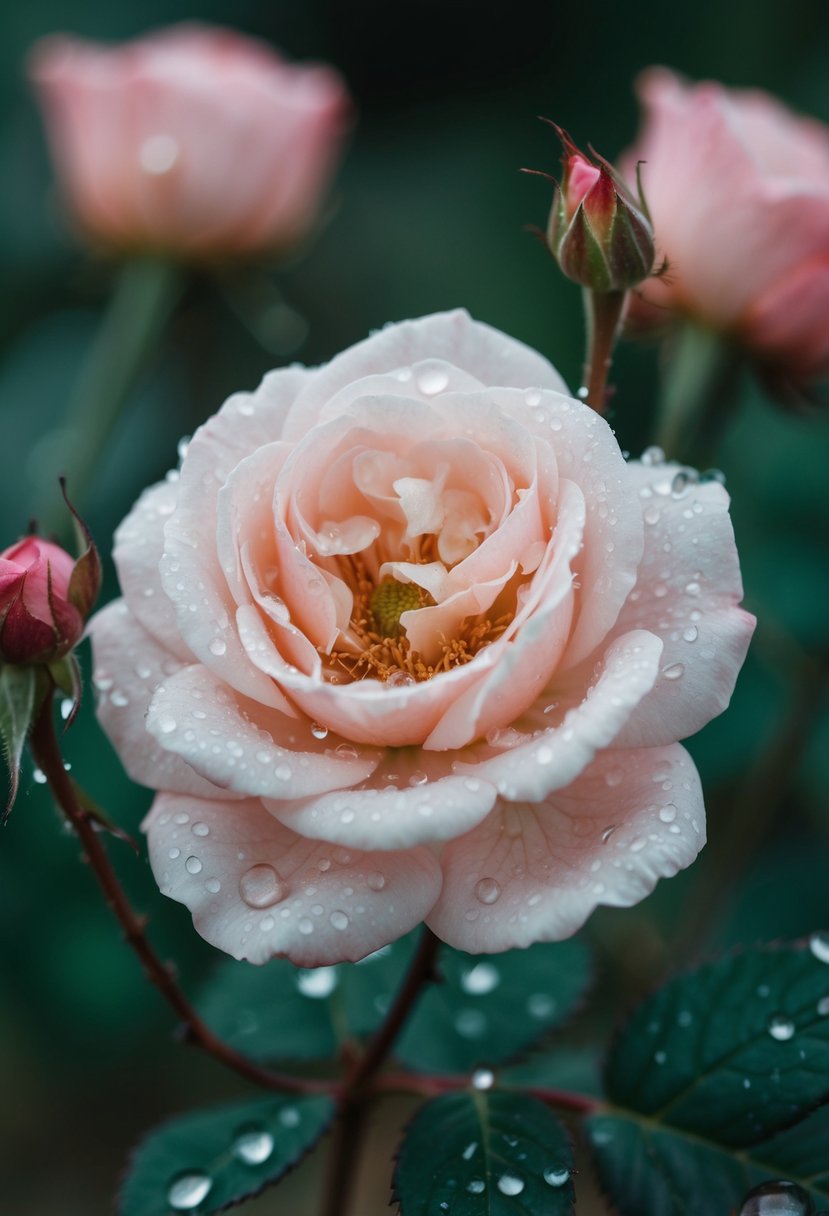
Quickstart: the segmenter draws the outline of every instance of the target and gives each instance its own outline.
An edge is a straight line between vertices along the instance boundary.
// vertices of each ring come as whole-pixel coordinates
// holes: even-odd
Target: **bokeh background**
[[[77,246],[60,212],[38,115],[25,85],[25,55],[37,38],[56,29],[113,41],[186,17],[226,24],[269,40],[296,59],[327,59],[344,72],[360,113],[326,226],[302,258],[256,279],[192,277],[171,326],[123,411],[82,505],[108,562],[111,533],[141,489],[176,463],[176,444],[237,388],[253,388],[267,368],[286,361],[321,362],[384,322],[458,306],[539,348],[577,385],[582,352],[580,300],[524,226],[545,223],[551,192],[543,180],[519,176],[521,165],[557,171],[556,140],[535,116],[548,115],[611,158],[632,140],[638,120],[631,82],[639,68],[662,61],[692,76],[766,88],[829,122],[829,17],[823,0],[591,2],[527,0],[213,0],[196,9],[178,0],[36,0],[2,6],[0,26],[0,547],[16,539],[32,515],[55,504],[51,479],[60,455],[60,428],[73,383],[112,286],[113,266]],[[690,744],[706,783],[711,843],[702,861],[633,911],[597,913],[586,932],[595,945],[600,998],[569,1035],[573,1044],[594,1042],[661,973],[734,943],[791,936],[829,925],[829,720],[826,692],[829,675],[829,420],[824,413],[783,413],[745,376],[714,459],[727,475],[750,606],[761,623],[730,711]],[[17,807],[0,840],[0,1208],[7,1216],[88,1216],[108,1212],[131,1145],[155,1122],[176,1110],[240,1092],[240,1084],[174,1041],[170,1015],[143,979],[30,766]],[[195,988],[216,957],[193,933],[186,910],[160,898],[145,861],[112,842],[125,885],[152,920],[153,940],[178,961],[185,982]],[[135,832],[150,795],[128,783],[94,720],[91,695],[65,745],[76,775],[127,829]],[[648,442],[657,392],[657,350],[625,347],[618,358],[613,422],[623,447],[637,453]],[[319,1162],[311,1160],[282,1187],[250,1205],[250,1212],[311,1212]],[[387,1131],[377,1130],[358,1216],[375,1216],[387,1209]],[[586,1185],[580,1212],[607,1211]],[[116,592],[109,564],[105,597]]]

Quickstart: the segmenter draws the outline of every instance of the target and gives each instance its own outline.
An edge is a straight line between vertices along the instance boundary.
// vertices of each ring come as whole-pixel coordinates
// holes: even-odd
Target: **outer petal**
[[[397,853],[359,853],[305,839],[280,824],[255,800],[231,803],[163,795],[157,798],[144,826],[148,834],[151,865],[162,892],[190,908],[196,928],[207,941],[237,958],[261,964],[274,956],[284,956],[305,967],[357,960],[405,933],[423,920],[433,906],[441,888],[440,868],[431,853],[423,848]],[[253,876],[259,907],[251,907],[241,896]],[[263,907],[262,887],[272,892],[273,902]],[[271,867],[273,874],[260,870],[250,877],[253,867]]]
[[[647,629],[664,641],[660,678],[615,741],[616,746],[652,746],[666,744],[693,734],[727,707],[755,625],[754,618],[737,606],[742,596],[742,584],[725,489],[717,483],[691,484],[672,491],[677,465],[646,466],[633,462],[629,468],[641,491],[646,526],[646,547],[636,587],[619,617],[614,635],[636,628]]]
[[[244,795],[277,798],[301,798],[347,787],[368,777],[377,765],[379,753],[365,748],[360,752],[336,738],[317,739],[308,720],[294,720],[232,692],[204,668],[196,665],[183,668],[157,688],[147,714],[147,729],[162,748],[182,757],[188,764],[217,785]]]
[[[270,680],[251,664],[231,623],[236,608],[216,554],[216,528],[218,492],[233,468],[252,451],[279,438],[284,418],[306,374],[298,369],[287,369],[269,374],[254,394],[237,394],[227,401],[218,414],[199,429],[190,443],[182,465],[176,509],[165,526],[165,545],[161,565],[162,583],[175,606],[179,633],[195,655],[233,688],[266,704],[281,706],[285,702]]]
[[[563,683],[550,685],[546,696],[513,728],[490,735],[487,745],[461,752],[453,767],[456,771],[494,783],[503,799],[541,801],[552,791],[568,786],[590,763],[598,750],[609,745],[656,681],[662,647],[660,640],[648,632],[634,631],[615,641],[592,669],[568,675]]]
[[[566,394],[566,386],[550,364],[530,348],[483,323],[473,321],[464,309],[390,325],[335,357],[326,367],[319,369],[299,397],[286,427],[286,437],[296,438],[308,429],[308,420],[316,417],[320,409],[338,390],[364,377],[408,367],[422,360],[442,360],[469,374],[485,386],[508,385],[521,388],[538,386]],[[441,384],[430,396],[438,395],[447,385]]]
[[[449,945],[471,952],[496,952],[542,940],[559,940],[574,934],[598,904],[629,907],[645,897],[660,878],[670,876],[691,863],[703,845],[705,825],[701,788],[696,770],[683,747],[603,752],[575,782],[539,804],[500,805],[479,827],[445,847],[442,857],[444,876],[443,894],[427,923]]]
[[[178,475],[174,473],[172,480],[165,480],[145,490],[116,531],[113,556],[123,594],[132,614],[160,645],[186,663],[192,661],[192,655],[179,634],[175,608],[162,586],[159,565],[164,545],[164,525],[175,509],[178,490]]]
[[[108,605],[96,614],[89,624],[95,663],[94,682],[99,693],[97,707],[99,721],[132,779],[148,787],[204,797],[232,797],[193,770],[184,760],[159,746],[147,731],[146,716],[154,692],[162,682],[174,676],[183,667],[179,660],[159,646],[131,614],[125,602],[120,600]]]
[[[487,815],[495,803],[496,793],[493,785],[477,776],[452,774],[452,753],[435,754],[411,749],[390,749],[368,782],[358,787],[296,802],[266,802],[268,809],[285,824],[307,836],[342,843],[353,847],[386,850],[449,839],[467,831]]]

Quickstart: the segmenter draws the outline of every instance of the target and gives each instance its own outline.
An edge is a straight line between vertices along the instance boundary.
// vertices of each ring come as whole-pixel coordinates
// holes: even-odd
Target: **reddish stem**
[[[32,728],[30,745],[36,762],[45,775],[55,800],[80,839],[87,859],[110,907],[122,927],[125,938],[142,964],[147,976],[185,1025],[187,1039],[228,1068],[261,1087],[284,1092],[326,1092],[331,1088],[327,1082],[277,1073],[259,1066],[222,1041],[202,1020],[176,982],[173,968],[161,960],[148,941],[145,930],[145,920],[135,912],[120,884],[89,812],[83,807],[65,770],[54,727],[52,696],[51,692],[45,699]]]
[[[380,1093],[401,1093],[412,1092],[431,1097],[450,1092],[455,1092],[470,1088],[470,1079],[466,1076],[441,1076],[404,1073],[386,1073],[376,1079],[373,1086],[374,1091]],[[536,1098],[546,1104],[581,1115],[592,1114],[604,1108],[604,1103],[598,1098],[572,1091],[543,1087],[530,1087],[520,1086],[520,1092]]]

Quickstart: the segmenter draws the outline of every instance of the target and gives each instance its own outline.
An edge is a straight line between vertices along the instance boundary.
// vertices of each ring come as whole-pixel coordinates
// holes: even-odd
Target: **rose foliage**
[[[572,935],[598,903],[630,906],[694,858],[705,840],[704,812],[697,772],[679,741],[726,707],[754,624],[738,606],[742,591],[725,490],[716,482],[697,484],[675,466],[625,460],[606,422],[569,394],[553,367],[528,348],[458,312],[388,327],[319,368],[271,372],[255,392],[233,395],[191,440],[179,472],[145,492],[118,531],[115,556],[124,595],[92,621],[101,721],[133,778],[159,791],[146,822],[153,871],[163,892],[189,906],[199,933],[229,954],[259,963],[280,954],[306,966],[360,958],[425,920],[442,939],[466,951],[489,952]]]

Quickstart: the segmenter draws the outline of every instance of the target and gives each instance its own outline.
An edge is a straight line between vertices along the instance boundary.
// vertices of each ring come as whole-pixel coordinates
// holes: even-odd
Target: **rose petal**
[[[640,703],[616,741],[617,746],[660,746],[693,734],[727,707],[754,628],[754,618],[738,606],[743,589],[728,507],[729,499],[723,487],[715,482],[681,485],[673,480],[680,471],[677,465],[646,466],[633,461],[630,466],[631,479],[639,487],[646,525],[646,547],[636,587],[622,611],[611,637],[632,629],[647,629],[664,641],[659,678],[652,692]]]
[[[309,837],[337,842],[358,848],[393,849],[449,839],[467,831],[486,816],[495,802],[496,792],[492,785],[476,776],[452,776],[452,755],[390,749],[369,780],[358,787],[293,803],[266,803],[269,810],[288,826]]]
[[[192,661],[192,654],[184,643],[178,630],[175,607],[162,586],[159,565],[164,545],[164,525],[175,509],[178,491],[177,474],[175,480],[165,480],[146,490],[116,530],[113,557],[123,595],[133,615],[161,646],[185,662]]]
[[[646,631],[633,631],[614,641],[603,656],[588,670],[570,673],[549,685],[546,695],[511,729],[490,736],[487,746],[469,747],[454,766],[455,770],[494,783],[501,797],[510,801],[528,799],[540,801],[550,792],[570,784],[592,760],[598,750],[610,744],[657,679],[662,641]]]
[[[150,788],[206,797],[225,796],[224,792],[194,770],[182,759],[159,746],[147,731],[146,717],[152,696],[159,684],[172,678],[182,667],[180,660],[157,644],[130,612],[124,600],[117,600],[100,610],[88,624],[94,648],[95,666],[93,680],[98,690],[97,715],[103,729],[115,748],[129,776],[137,782]]]
[[[443,894],[427,922],[439,937],[460,950],[489,953],[572,936],[598,905],[631,906],[645,897],[661,877],[671,876],[692,862],[705,842],[705,819],[699,778],[689,756],[680,745],[663,748],[604,751],[574,783],[537,804],[499,805],[479,827],[445,846],[441,858],[444,874]]]
[[[379,755],[366,749],[336,752],[342,740],[315,737],[311,722],[297,721],[234,693],[202,666],[191,666],[183,668],[157,688],[147,714],[147,729],[163,749],[179,756],[216,785],[249,796],[266,796],[272,798],[300,798],[346,787],[366,779],[377,765]]]
[[[157,798],[145,823],[153,872],[162,892],[190,908],[196,929],[207,941],[237,958],[260,964],[275,956],[286,956],[299,966],[312,967],[349,960],[354,962],[412,929],[428,914],[441,889],[440,867],[426,848],[409,849],[402,853],[355,852],[300,837],[276,821],[258,801],[226,802],[162,795]],[[245,901],[241,892],[247,892],[254,906]]]
[[[336,393],[364,377],[407,368],[422,360],[439,360],[468,373],[483,385],[539,386],[566,394],[564,383],[549,363],[525,345],[482,323],[473,321],[465,310],[455,310],[389,326],[337,356],[326,367],[318,369],[298,398],[285,429],[285,437],[296,439],[306,433],[310,422],[316,421],[320,411]],[[431,385],[442,382],[435,375]],[[444,391],[445,385],[431,395]]]

